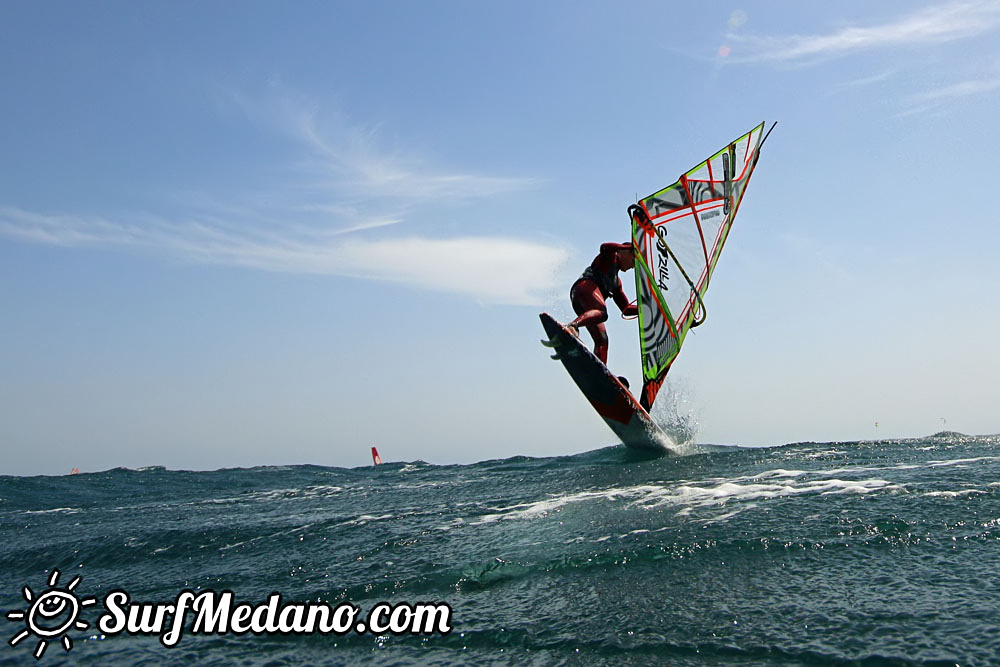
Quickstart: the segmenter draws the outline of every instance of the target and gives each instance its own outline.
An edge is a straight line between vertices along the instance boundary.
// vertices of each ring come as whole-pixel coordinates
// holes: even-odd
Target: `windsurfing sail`
[[[670,367],[680,350],[688,331],[704,321],[706,310],[703,298],[757,161],[764,136],[762,123],[681,176],[677,182],[643,199],[629,208],[633,242],[638,250],[635,269],[643,379],[640,402],[645,409],[650,409]]]
[[[382,464],[381,458],[375,446],[371,446],[371,450],[373,461],[373,465],[378,465]]]

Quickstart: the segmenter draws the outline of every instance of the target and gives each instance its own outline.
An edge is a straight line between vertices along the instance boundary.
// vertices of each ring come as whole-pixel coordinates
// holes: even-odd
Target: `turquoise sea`
[[[694,447],[684,456],[647,457],[617,445],[559,459],[519,457],[464,465],[431,465],[417,461],[354,469],[296,466],[194,472],[153,468],[50,477],[0,477],[0,664],[34,664],[39,641],[47,643],[39,664],[713,665],[1000,665],[1000,437],[941,433],[924,438],[885,441],[802,443],[770,448]],[[258,605],[277,591],[285,601],[356,605],[367,612],[379,602],[449,604],[451,632],[424,634],[185,634],[173,648],[164,646],[157,635],[104,634],[97,626],[106,594],[118,588],[144,604],[174,602],[181,591],[231,591],[237,601]],[[34,601],[57,589],[62,596],[96,601],[73,612],[69,628],[47,637],[28,631]]]

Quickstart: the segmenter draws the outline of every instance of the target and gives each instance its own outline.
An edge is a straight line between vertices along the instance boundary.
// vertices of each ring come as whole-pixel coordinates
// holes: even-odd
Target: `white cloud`
[[[338,247],[336,253],[344,271],[360,276],[378,278],[439,291],[460,293],[485,302],[525,305],[540,305],[555,286],[557,274],[569,257],[567,249],[517,239],[480,237],[457,238],[438,240],[413,237],[381,241],[352,240]]]
[[[390,152],[379,150],[377,131],[353,129],[335,131],[332,139],[319,130],[315,115],[302,115],[297,124],[297,139],[304,144],[310,156],[302,165],[318,181],[353,196],[388,197],[407,203],[414,203],[444,199],[468,199],[501,194],[525,189],[534,183],[531,179],[489,176],[475,173],[442,172],[421,158],[398,151]]]
[[[395,282],[416,288],[463,295],[485,303],[517,305],[539,305],[556,285],[558,274],[570,255],[567,248],[528,240],[499,237],[422,238],[415,236],[377,240],[368,240],[335,232],[320,232],[299,226],[269,231],[258,228],[238,229],[213,221],[192,221],[180,225],[148,218],[140,223],[121,223],[100,218],[44,215],[0,206],[0,234],[39,243],[76,247],[117,247],[152,252],[179,260],[238,266],[261,270],[307,274],[338,275]]]
[[[965,81],[938,88],[915,96],[916,100],[927,102],[938,101],[972,96],[989,93],[1000,89],[1000,77],[990,79],[984,79]]]
[[[0,205],[0,234],[36,243],[78,247],[111,247],[143,251],[177,259],[293,273],[337,275],[392,281],[418,288],[463,295],[487,303],[536,305],[555,287],[556,275],[570,253],[563,247],[518,238],[461,236],[457,238],[436,238],[399,230],[390,238],[369,238],[368,231],[403,224],[416,209],[426,209],[438,202],[470,201],[521,190],[534,184],[531,179],[492,176],[437,168],[424,158],[379,149],[377,129],[351,126],[334,114],[321,119],[315,107],[287,96],[256,104],[237,94],[227,96],[253,120],[289,137],[300,155],[293,179],[270,192],[234,196],[197,192],[174,196],[176,214],[141,214],[128,221],[99,216],[49,215]]]
[[[735,60],[746,62],[768,61],[789,63],[821,60],[879,48],[936,44],[962,39],[991,32],[1000,26],[1000,3],[991,0],[986,2],[956,2],[928,7],[894,22],[868,27],[847,27],[828,34],[784,37],[747,37],[732,35],[731,40],[744,44],[743,54]]]
[[[1000,76],[995,72],[976,78],[937,87],[921,93],[911,95],[903,101],[908,106],[896,115],[900,118],[924,114],[939,115],[948,108],[950,102],[986,95],[1000,91]]]
[[[897,70],[890,69],[870,76],[856,79],[840,85],[839,89],[861,88],[878,85],[887,81],[897,74]]]
[[[302,153],[297,166],[303,181],[298,184],[303,191],[312,188],[347,199],[378,197],[411,204],[444,198],[469,199],[517,191],[534,186],[537,181],[529,178],[491,176],[468,171],[444,170],[420,156],[396,147],[387,150],[383,145],[381,124],[353,124],[340,113],[324,111],[315,103],[299,95],[283,91],[273,94],[265,100],[253,99],[237,91],[220,87],[219,92],[223,99],[242,110],[248,118],[268,131],[282,133],[299,147]]]

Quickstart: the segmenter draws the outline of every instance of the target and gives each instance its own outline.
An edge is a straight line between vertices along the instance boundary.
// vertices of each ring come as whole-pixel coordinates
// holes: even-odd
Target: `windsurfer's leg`
[[[588,280],[579,280],[574,285],[571,291],[571,303],[578,317],[566,326],[577,331],[581,328],[586,328],[594,340],[594,354],[606,364],[608,345],[608,337],[604,323],[609,318],[604,298],[596,284]]]
[[[595,345],[599,344],[602,335],[606,345],[607,334],[605,326],[603,323],[607,318],[607,311],[595,310],[586,311],[574,320],[566,325],[570,332],[578,336],[580,328],[586,328],[594,339]],[[595,333],[599,331],[603,333]]]
[[[579,280],[572,288],[570,295],[572,306],[578,317],[567,325],[578,330],[581,328],[603,323],[609,318],[604,298],[596,284],[588,280]]]
[[[595,343],[594,354],[605,364],[607,364],[609,342],[605,325],[603,322],[598,324],[588,326],[587,329],[593,338]]]

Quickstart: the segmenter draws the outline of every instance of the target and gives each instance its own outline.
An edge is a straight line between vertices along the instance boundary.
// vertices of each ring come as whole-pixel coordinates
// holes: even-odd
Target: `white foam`
[[[544,516],[569,504],[598,499],[614,501],[620,498],[627,498],[639,496],[659,488],[654,486],[638,486],[626,488],[612,488],[601,491],[587,492],[581,492],[551,497],[543,500],[506,507],[492,508],[495,512],[481,517],[472,525],[477,525],[509,519],[523,519]]]
[[[987,493],[987,491],[976,489],[967,489],[960,491],[940,491],[928,492],[922,495],[929,497],[942,497],[953,498],[970,496],[975,495],[982,495]]]
[[[436,530],[447,531],[453,528],[460,527],[466,523],[465,519],[460,517],[455,519],[454,519],[445,524],[438,526]]]
[[[972,463],[977,463],[989,461],[1000,461],[1000,457],[977,457],[975,458],[959,459],[936,461],[929,461],[927,465],[931,467],[960,466]]]
[[[656,485],[642,485],[620,488],[616,487],[598,491],[579,492],[511,506],[492,508],[493,512],[480,517],[471,525],[480,525],[505,520],[522,520],[540,518],[559,511],[571,504],[602,501],[613,502],[625,500],[629,507],[652,509],[672,506],[678,508],[676,516],[687,516],[696,510],[726,508],[724,514],[707,518],[708,521],[721,521],[741,511],[755,507],[754,502],[801,495],[865,494],[880,491],[902,490],[903,486],[881,479],[854,480],[834,478],[811,480],[800,479],[810,472],[778,469],[749,477],[711,480],[707,485],[690,482]]]
[[[275,500],[282,499],[323,497],[337,494],[343,491],[343,487],[338,486],[321,485],[302,488],[288,488],[254,491],[235,496],[205,499],[184,503],[185,506],[195,506],[209,504],[238,504],[246,502]]]
[[[804,454],[803,454],[797,458],[810,459],[816,459],[827,458],[847,454],[846,450],[831,449],[827,450],[826,449]]]
[[[79,508],[61,507],[63,508],[56,508],[45,510],[25,510],[24,514],[40,514],[58,513],[73,514],[83,511]]]
[[[991,493],[991,488],[1000,488],[1000,482],[993,482],[987,485],[987,489],[968,488],[955,491],[948,490],[938,491],[932,491],[921,494],[927,497],[944,497],[951,498],[964,497],[976,495],[983,495]]]
[[[218,548],[219,551],[225,551],[239,547],[245,545],[249,543],[248,541],[242,541],[234,543],[224,545]]]
[[[372,515],[364,514],[352,519],[336,524],[336,527],[350,526],[352,527],[365,525],[371,522],[387,520],[395,518],[394,514]]]

